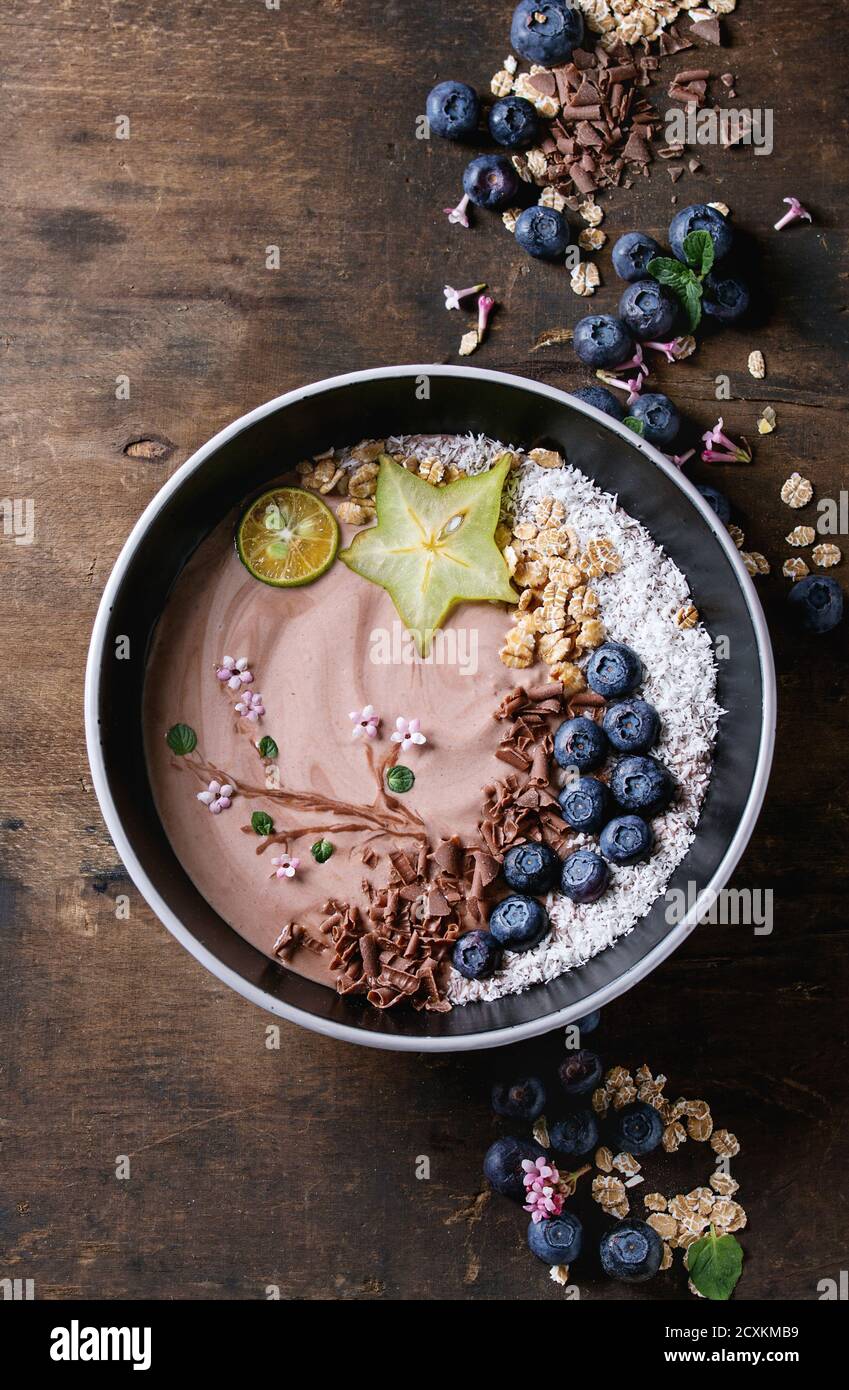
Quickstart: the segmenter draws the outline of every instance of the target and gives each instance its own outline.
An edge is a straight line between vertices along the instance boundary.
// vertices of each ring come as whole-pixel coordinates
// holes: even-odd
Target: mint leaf
[[[317,863],[325,863],[332,855],[334,851],[334,847],[332,843],[325,839],[320,839],[311,846],[311,853]]]
[[[684,238],[683,247],[688,266],[702,279],[708,274],[714,264],[715,256],[715,249],[713,241],[709,233],[703,230],[698,230],[690,233]]]
[[[683,293],[679,295],[690,332],[694,332],[700,322],[702,314],[702,284],[695,279],[685,286]]]
[[[266,813],[261,811],[254,811],[251,816],[251,826],[255,833],[260,836],[267,836],[273,834],[274,830],[272,818]]]
[[[276,758],[279,752],[277,744],[272,737],[265,735],[259,742],[257,746],[260,756],[264,758]]]
[[[197,747],[197,736],[195,732],[188,724],[178,723],[171,727],[166,734],[166,741],[170,749],[178,756],[184,756],[192,752]]]
[[[640,437],[644,436],[644,425],[643,421],[636,417],[630,416],[626,416],[623,421],[624,425]]]
[[[677,293],[681,288],[693,278],[693,271],[676,259],[668,257],[655,257],[649,262],[647,267],[648,273],[660,283],[669,287]]]
[[[712,1224],[708,1234],[692,1244],[687,1251],[687,1269],[693,1284],[703,1296],[710,1300],[725,1301],[729,1299],[742,1273],[743,1249],[733,1235],[718,1236]]]
[[[390,790],[397,793],[406,793],[412,788],[415,778],[413,772],[404,765],[395,765],[389,769],[386,775],[386,780]]]

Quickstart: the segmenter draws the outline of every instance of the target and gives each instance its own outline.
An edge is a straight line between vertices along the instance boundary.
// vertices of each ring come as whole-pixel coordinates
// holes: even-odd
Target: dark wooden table
[[[5,0],[0,17],[3,122],[2,493],[35,501],[34,544],[2,538],[2,936],[0,940],[0,1277],[34,1278],[37,1298],[259,1299],[275,1284],[284,1298],[562,1298],[524,1246],[522,1217],[504,1201],[481,1198],[480,1156],[496,1131],[486,1099],[492,1076],[559,1059],[562,1037],[507,1053],[427,1059],[351,1049],[285,1026],[278,1051],[266,1047],[268,1018],[220,985],[176,945],[134,891],[103,828],[87,770],[80,710],[84,654],[99,595],[119,548],[144,505],[192,450],[232,418],[285,389],[341,371],[400,361],[455,361],[460,315],[446,315],[440,288],[487,279],[501,306],[476,365],[513,370],[571,389],[588,379],[566,346],[530,351],[539,333],[585,313],[562,272],[527,260],[495,219],[480,216],[472,233],[449,227],[439,210],[458,194],[464,151],[414,137],[414,120],[434,79],[460,75],[484,88],[505,54],[510,5],[287,0],[278,12],[258,0]],[[607,1059],[665,1070],[673,1093],[703,1095],[744,1144],[734,1168],[750,1220],[740,1298],[816,1299],[818,1281],[847,1268],[846,836],[847,710],[844,638],[798,639],[784,620],[783,537],[798,518],[779,502],[780,483],[796,467],[827,497],[846,485],[847,254],[844,185],[846,118],[839,80],[848,49],[839,5],[744,0],[725,26],[728,51],[706,50],[709,67],[737,75],[738,105],[775,109],[775,153],[700,149],[704,170],[672,186],[666,169],[604,200],[610,238],[635,225],[663,237],[674,203],[722,199],[755,241],[762,301],[747,328],[712,338],[688,364],[658,372],[699,430],[716,418],[715,377],[728,372],[734,398],[720,407],[730,430],[756,437],[755,416],[771,402],[779,421],[749,467],[692,470],[731,493],[750,544],[773,560],[773,574],[758,581],[775,643],[781,706],[776,763],[766,806],[734,884],[775,892],[775,931],[705,926],[642,986],[609,1008],[596,1040]],[[816,225],[770,230],[791,193],[813,209]],[[613,309],[617,295],[607,244],[594,309]],[[687,1296],[682,1275],[648,1286],[646,1297]],[[753,347],[765,352],[768,376],[755,382],[745,362]],[[588,1281],[583,1298],[638,1296]],[[281,270],[266,270],[266,246],[281,246]],[[430,1158],[430,1180],[416,1179],[418,1156]],[[120,894],[130,898],[129,920],[115,918]],[[683,53],[666,70],[693,65]]]

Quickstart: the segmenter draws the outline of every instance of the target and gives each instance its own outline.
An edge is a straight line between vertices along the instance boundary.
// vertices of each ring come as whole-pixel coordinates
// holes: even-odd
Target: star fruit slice
[[[428,655],[434,634],[457,603],[468,601],[515,603],[517,595],[511,583],[508,567],[493,538],[499,520],[502,489],[510,466],[510,455],[503,455],[487,473],[462,478],[443,486],[433,486],[383,454],[380,459],[376,493],[377,525],[359,532],[339,557],[355,573],[387,590],[421,657]]]

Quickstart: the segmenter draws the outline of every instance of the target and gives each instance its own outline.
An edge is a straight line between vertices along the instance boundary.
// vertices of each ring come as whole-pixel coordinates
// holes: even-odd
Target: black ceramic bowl
[[[727,532],[685,478],[631,431],[560,391],[513,376],[463,367],[403,366],[350,374],[292,392],[249,413],[218,434],[179,469],[146,509],[121,552],[105,590],[93,631],[86,680],[86,728],[94,784],[107,825],[133,881],[162,922],[217,977],[270,1012],[340,1039],[392,1049],[436,1051],[492,1047],[538,1034],[579,1018],[633,986],[679,945],[729,878],[752,832],[766,787],[774,737],[775,683],[769,642],[758,597]],[[727,638],[728,659],[719,662],[718,699],[727,712],[721,723],[713,774],[693,845],[669,885],[685,891],[695,883],[699,897],[683,921],[669,926],[662,898],[630,934],[577,970],[494,1003],[475,1003],[438,1015],[397,1010],[382,1014],[278,967],[233,931],[201,896],[178,863],[154,809],[143,753],[141,706],[145,654],[170,588],[194,548],[234,505],[300,460],[330,446],[391,433],[483,432],[529,449],[540,444],[557,448],[640,519],[688,577],[696,606],[712,635]],[[116,660],[116,636],[130,634],[133,660]]]

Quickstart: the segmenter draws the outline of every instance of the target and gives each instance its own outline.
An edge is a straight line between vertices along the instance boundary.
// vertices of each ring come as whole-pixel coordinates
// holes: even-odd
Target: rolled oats
[[[578,563],[582,572],[589,578],[599,577],[603,574],[615,574],[621,569],[621,559],[612,541],[606,537],[597,537],[588,542],[586,552],[581,557]]]
[[[614,1162],[612,1153],[609,1148],[602,1146],[595,1152],[595,1162],[596,1166],[603,1174],[611,1174]]]
[[[800,547],[804,547],[812,544],[816,537],[816,533],[813,527],[800,525],[792,529],[790,533],[785,537],[787,543],[792,546]]]
[[[730,215],[730,208],[725,203],[718,201],[709,203],[709,206],[719,212],[722,216],[727,217]]]
[[[591,296],[600,283],[600,276],[597,266],[592,262],[580,262],[571,273],[570,287],[575,294],[581,297]]]
[[[675,1217],[666,1212],[655,1211],[647,1217],[647,1224],[665,1241],[677,1236],[678,1232],[678,1223]]]
[[[676,626],[684,630],[695,628],[699,621],[699,614],[697,608],[691,603],[683,606],[676,615],[675,620]]]
[[[730,536],[738,550],[742,550],[745,542],[745,537],[743,531],[739,527],[734,524],[730,524],[727,528]]]
[[[644,1202],[646,1209],[655,1213],[662,1213],[666,1211],[667,1207],[667,1200],[661,1193],[650,1193],[645,1195]]]
[[[748,361],[748,368],[750,375],[754,378],[759,380],[764,378],[766,374],[765,361],[762,352],[758,350],[754,350],[749,354]]]
[[[781,487],[781,500],[790,507],[796,509],[805,506],[811,499],[813,495],[813,487],[809,480],[801,476],[798,472],[794,471]]]
[[[777,425],[777,418],[773,407],[767,406],[763,410],[757,422],[757,426],[759,434],[767,434],[773,432]]]
[[[591,227],[596,227],[602,222],[604,215],[603,209],[589,196],[578,206],[578,213],[586,224]]]
[[[820,543],[813,548],[812,555],[815,564],[823,568],[829,568],[838,564],[842,558],[842,553],[837,545],[830,543]]]
[[[732,1233],[745,1227],[747,1223],[747,1217],[744,1209],[740,1204],[727,1197],[718,1197],[713,1207],[712,1219],[718,1231],[725,1233]]]
[[[535,1122],[533,1128],[533,1137],[538,1144],[547,1149],[550,1147],[550,1137],[546,1118],[543,1114]]]
[[[673,1260],[673,1253],[669,1244],[664,1242],[661,1262],[658,1270],[662,1272],[667,1270],[672,1266]]]
[[[344,500],[339,505],[336,511],[337,520],[352,525],[363,525],[369,517],[370,513],[358,501]]]
[[[501,221],[511,234],[515,232],[516,224],[519,216],[522,210],[520,207],[513,207],[503,211]]]
[[[627,1207],[627,1198],[624,1185],[618,1177],[603,1175],[598,1175],[592,1180],[592,1195],[594,1200],[605,1209],[612,1208],[624,1203]]]
[[[666,1126],[663,1132],[662,1139],[662,1145],[666,1153],[674,1153],[687,1138],[687,1133],[680,1121],[676,1119]]]
[[[550,208],[561,213],[566,206],[566,201],[565,196],[556,189],[552,184],[542,190],[538,203],[542,207]]]
[[[636,1098],[637,1088],[630,1082],[617,1088],[614,1092],[612,1098],[613,1108],[620,1109],[626,1105],[632,1103]]]
[[[569,1281],[569,1265],[554,1265],[550,1267],[550,1278],[556,1283],[560,1285],[567,1285]]]
[[[739,1184],[730,1175],[717,1170],[710,1176],[709,1181],[710,1186],[719,1196],[730,1197],[734,1195],[739,1189]]]
[[[591,1101],[592,1108],[594,1112],[603,1116],[606,1115],[610,1101],[610,1095],[607,1087],[599,1087],[594,1090],[592,1094]],[[575,667],[576,670],[580,669]]]
[[[705,1142],[710,1138],[713,1127],[713,1122],[709,1112],[703,1116],[687,1116],[687,1132],[690,1138],[698,1142]]]
[[[605,1084],[610,1090],[615,1090],[623,1086],[632,1084],[632,1078],[630,1073],[622,1066],[615,1066],[609,1070],[605,1078]]]
[[[551,669],[551,676],[562,683],[564,696],[580,693],[586,688],[586,680],[580,667],[572,662],[554,664]]]
[[[717,1129],[712,1135],[710,1141],[711,1148],[719,1155],[725,1157],[733,1157],[740,1153],[740,1145],[735,1135],[726,1129]]]
[[[637,1174],[641,1171],[641,1165],[634,1156],[626,1152],[621,1152],[612,1159],[613,1167],[625,1177],[631,1177]]]
[[[490,89],[494,96],[501,98],[510,94],[513,90],[514,82],[513,75],[505,69],[501,69],[492,76],[490,83]]]
[[[565,461],[562,456],[556,451],[542,448],[536,448],[529,451],[528,457],[539,466],[546,469],[557,468],[563,468]]]
[[[582,230],[578,236],[578,244],[584,251],[599,251],[605,244],[607,240],[606,234],[599,227],[589,227]]]
[[[480,338],[477,330],[471,330],[461,336],[458,352],[459,356],[466,356],[470,355],[477,349],[480,344]]]
[[[741,551],[741,557],[748,572],[752,577],[770,573],[770,564],[760,552],[753,551],[751,552]]]

